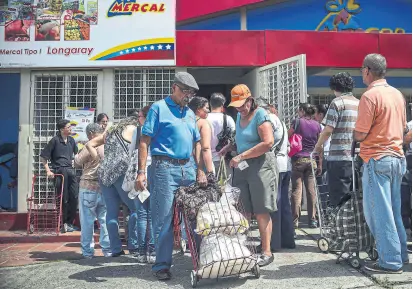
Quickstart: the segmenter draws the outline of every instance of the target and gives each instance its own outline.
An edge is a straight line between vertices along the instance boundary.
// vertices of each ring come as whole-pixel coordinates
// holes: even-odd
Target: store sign
[[[6,1],[0,0],[0,68],[75,67],[142,66],[175,66],[175,0],[147,0],[143,1],[131,0],[12,0]]]
[[[86,132],[86,126],[89,124],[94,122],[95,113],[95,109],[91,108],[85,108],[67,107],[65,111],[65,119],[69,120],[72,127],[72,137],[75,139],[76,143],[84,143],[88,141],[88,138]]]

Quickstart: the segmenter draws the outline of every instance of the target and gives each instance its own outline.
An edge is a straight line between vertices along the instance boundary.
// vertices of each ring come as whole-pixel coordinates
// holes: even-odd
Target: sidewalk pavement
[[[159,282],[152,275],[150,265],[140,265],[136,263],[136,259],[129,256],[114,258],[97,257],[90,260],[81,258],[78,243],[66,243],[59,247],[55,243],[53,248],[47,246],[21,249],[26,258],[33,259],[32,265],[0,268],[0,288],[14,289],[53,288],[110,288],[191,288],[190,279],[190,273],[192,269],[192,262],[189,254],[175,256],[172,269],[173,279],[166,282]],[[257,280],[249,273],[243,274],[239,277],[232,277],[224,279],[201,280],[198,284],[198,288],[281,288],[285,289],[312,288],[328,289],[349,288],[365,288],[374,289],[383,287],[377,286],[374,282],[346,264],[335,264],[335,259],[333,255],[319,253],[316,242],[300,230],[297,240],[297,248],[293,250],[285,250],[275,253],[275,262],[266,267],[261,269],[261,278]],[[59,262],[44,262],[56,260],[64,260]],[[11,255],[14,250],[9,250]]]
[[[412,254],[409,254],[410,263],[408,265],[404,265],[402,274],[377,274],[373,272],[361,269],[360,270],[361,273],[370,278],[377,284],[386,288],[412,288]],[[316,241],[320,238],[320,228],[312,229],[307,227],[303,221],[300,225],[304,225],[300,230],[298,230],[302,232]],[[363,253],[361,254],[361,258],[367,258],[367,254]],[[344,261],[340,261],[344,264],[347,263]],[[336,256],[332,254],[328,255]]]

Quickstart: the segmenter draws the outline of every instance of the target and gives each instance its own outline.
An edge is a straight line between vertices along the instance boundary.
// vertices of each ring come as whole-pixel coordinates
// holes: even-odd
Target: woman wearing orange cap
[[[234,168],[233,186],[238,187],[241,191],[241,200],[247,213],[254,214],[256,217],[262,242],[262,254],[257,264],[262,267],[272,263],[274,259],[270,248],[272,229],[272,222],[269,214],[277,210],[276,203],[278,186],[276,162],[274,153],[270,152],[273,146],[274,142],[273,130],[269,116],[263,108],[259,108],[255,102],[248,87],[243,84],[239,84],[232,89],[231,94],[231,102],[229,106],[235,107],[238,111],[236,125],[236,150],[238,155],[231,160],[230,166]]]

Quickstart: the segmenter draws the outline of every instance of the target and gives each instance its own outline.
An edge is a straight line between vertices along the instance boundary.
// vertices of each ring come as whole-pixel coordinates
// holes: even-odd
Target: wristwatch
[[[138,170],[137,173],[138,175],[142,174],[146,174],[146,171],[144,170]]]

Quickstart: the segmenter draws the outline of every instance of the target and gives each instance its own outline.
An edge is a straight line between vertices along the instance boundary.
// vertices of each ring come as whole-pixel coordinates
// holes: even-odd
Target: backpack
[[[300,126],[300,119],[296,119],[295,122],[294,130],[294,134],[289,137],[290,147],[290,151],[288,154],[288,155],[290,158],[302,151],[302,137],[300,134],[296,133]]]

